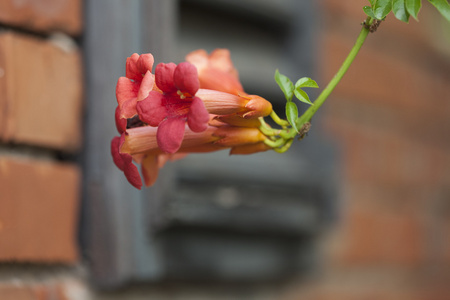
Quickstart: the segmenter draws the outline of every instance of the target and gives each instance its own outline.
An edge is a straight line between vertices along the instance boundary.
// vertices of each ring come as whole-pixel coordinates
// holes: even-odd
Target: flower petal
[[[131,155],[126,153],[120,153],[120,149],[123,144],[125,141],[125,134],[122,134],[120,138],[119,137],[118,147],[118,151],[123,163],[123,171],[126,177],[130,184],[131,184],[138,189],[141,189],[142,185],[142,180],[141,180],[139,172],[136,166],[133,164]],[[116,144],[117,142],[117,138],[114,142]],[[113,158],[114,160],[114,155]]]
[[[198,72],[198,76],[200,84],[200,88],[205,89],[210,89],[235,94],[244,94],[243,88],[239,80],[238,72],[234,67],[230,57],[230,52],[226,49],[215,49],[209,56],[206,51],[201,49],[202,50],[197,50],[190,53],[186,56],[186,60],[196,66]]]
[[[191,104],[189,112],[187,118],[189,128],[194,132],[201,132],[206,130],[208,126],[209,119],[209,114],[205,107],[205,106],[203,102],[200,98],[196,97],[194,97]]]
[[[177,66],[173,63],[164,64],[166,63],[161,63],[156,66],[155,71],[155,81],[158,88],[167,93],[176,92],[177,89],[174,84],[174,72]]]
[[[124,173],[127,179],[131,185],[138,189],[141,189],[142,185],[142,181],[138,170],[136,166],[132,163],[132,159],[131,155],[127,154],[122,154],[122,155],[124,159]]]
[[[170,153],[174,153],[180,148],[183,138],[185,130],[185,120],[182,118],[170,118],[163,121],[159,124],[157,133],[157,137],[158,147],[165,152]]]
[[[186,55],[186,61],[194,65],[197,69],[200,75],[204,69],[206,69],[209,65],[209,56],[207,52],[203,49],[199,49],[194,51],[193,51]]]
[[[199,76],[200,86],[203,89],[210,89],[237,95],[238,94],[244,94],[243,88],[239,80],[227,73],[222,72],[214,69],[209,68],[201,72]]]
[[[216,49],[210,53],[210,60],[211,66],[215,69],[225,72],[238,79],[238,74],[232,62],[230,52],[228,49]]]
[[[152,126],[158,126],[164,119],[167,115],[167,111],[162,101],[164,97],[163,95],[155,91],[151,91],[148,96],[144,100],[137,102],[136,109],[138,113],[140,120]]]
[[[121,142],[121,137],[116,136],[116,137],[113,138],[111,142],[111,149],[110,147],[112,157],[115,164],[122,172],[124,169],[124,163],[121,154],[119,153],[119,149]]]
[[[121,112],[120,108],[121,107],[117,106],[115,112],[115,121],[116,127],[119,133],[121,134],[126,130],[127,124],[127,120],[124,118],[120,118]]]
[[[180,91],[189,93],[192,96],[194,96],[199,88],[199,83],[198,74],[197,70],[195,66],[187,62],[181,62],[176,68],[174,72],[173,78],[175,86]]]
[[[131,56],[126,59],[126,76],[127,78],[139,81],[143,78],[142,77],[141,72],[139,71],[137,63],[139,59],[139,55],[137,53],[133,53]]]
[[[137,101],[140,101],[144,99],[148,96],[149,92],[152,91],[154,84],[154,75],[149,71],[147,71],[142,79],[137,96]]]
[[[136,98],[140,87],[138,83],[136,83],[125,77],[120,77],[118,80],[116,87],[116,96],[119,106],[122,107],[123,103],[128,100]]]
[[[148,188],[148,186],[152,186],[155,182],[158,176],[159,170],[159,155],[152,155],[150,154],[145,156],[141,163],[141,168],[144,179],[145,184]]]
[[[152,68],[153,68],[154,58],[152,54],[148,53],[146,54],[141,54],[137,62],[137,66],[138,70],[141,74],[146,74],[148,70],[149,71],[151,72]]]
[[[133,117],[137,114],[136,107],[136,98],[135,98],[124,101],[120,110],[120,116],[118,116],[122,119],[128,119]]]

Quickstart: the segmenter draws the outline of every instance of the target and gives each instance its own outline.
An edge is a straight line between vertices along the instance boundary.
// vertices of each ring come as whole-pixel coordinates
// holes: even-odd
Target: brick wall
[[[76,161],[82,144],[82,119],[83,85],[81,51],[75,40],[82,32],[81,0],[22,1],[4,0],[0,2],[0,237],[0,300],[14,299],[21,300],[74,299],[68,295],[77,289],[78,277],[79,250],[76,242],[80,193],[81,171]],[[64,275],[54,277],[55,269],[67,268],[59,273]]]
[[[307,284],[295,285],[286,296],[290,299],[334,300],[345,299],[419,299],[442,300],[450,298],[450,204],[450,89],[448,85],[450,77],[449,48],[438,37],[443,34],[439,16],[426,5],[420,15],[421,22],[405,25],[389,16],[377,33],[372,34],[350,70],[320,114],[324,116],[321,126],[340,148],[339,217],[321,243],[320,270]],[[13,1],[2,0],[0,6],[0,300],[57,300],[90,299],[89,290],[82,270],[76,238],[80,195],[81,171],[76,161],[82,145],[83,80],[81,51],[76,41],[82,30],[82,0]],[[359,31],[359,24],[364,17],[360,9],[367,1],[322,0],[320,6],[323,12],[320,56],[321,83],[327,82],[332,77],[352,45]],[[110,293],[99,298],[127,299],[130,294]],[[262,298],[277,298],[261,289]],[[145,299],[149,294],[141,293],[135,299]]]
[[[371,34],[354,63],[321,112],[326,119],[321,126],[340,148],[340,191],[339,218],[322,243],[321,270],[309,284],[299,286],[289,299],[347,299],[406,299],[410,300],[421,299],[439,300],[450,299],[450,98],[450,46],[443,43],[445,20],[424,0],[424,6],[419,16],[419,23],[411,19],[409,26],[400,22],[390,15],[375,34]],[[320,3],[326,18],[322,24],[320,69],[323,75],[322,82],[330,80],[349,51],[360,29],[358,25],[364,18],[361,8],[367,1],[349,1],[327,0]]]

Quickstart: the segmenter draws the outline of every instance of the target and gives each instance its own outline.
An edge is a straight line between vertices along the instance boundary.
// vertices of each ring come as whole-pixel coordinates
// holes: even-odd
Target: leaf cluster
[[[367,0],[370,2],[370,6],[364,6],[363,9],[366,14],[370,17],[374,19],[382,20],[392,11],[397,19],[408,24],[410,16],[411,16],[418,21],[418,14],[422,6],[422,0]],[[445,19],[450,22],[450,3],[446,0],[426,0],[429,2],[440,12]]]
[[[318,88],[317,82],[308,77],[304,77],[299,79],[295,84],[286,76],[280,73],[277,69],[274,75],[275,79],[280,88],[284,94],[286,99],[286,116],[287,120],[292,127],[297,133],[300,130],[297,128],[296,121],[298,118],[298,108],[296,104],[292,101],[294,94],[299,101],[312,105],[313,105],[307,93],[302,89],[307,87]]]

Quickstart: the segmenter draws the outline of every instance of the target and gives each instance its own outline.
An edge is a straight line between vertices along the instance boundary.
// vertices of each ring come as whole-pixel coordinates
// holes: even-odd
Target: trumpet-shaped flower
[[[127,129],[121,138],[115,137],[112,143],[112,152],[115,163],[125,174],[130,183],[139,188],[142,183],[140,183],[137,170],[130,159],[132,158],[142,166],[142,172],[146,186],[150,186],[155,182],[159,170],[168,159],[176,159],[184,157],[188,153],[200,153],[217,151],[225,149],[230,149],[230,154],[249,154],[268,150],[271,148],[264,144],[266,137],[254,124],[253,120],[243,119],[242,126],[234,126],[225,122],[231,118],[219,119],[212,118],[211,123],[216,125],[208,125],[206,130],[202,132],[194,132],[185,124],[185,132],[182,143],[177,153],[173,154],[169,154],[162,151],[158,145],[157,138],[158,127],[144,126]],[[232,119],[232,123],[236,122]]]
[[[205,50],[201,49],[189,53],[186,57],[186,61],[190,62],[197,68],[199,75],[200,87],[203,89],[210,89],[235,94],[243,94],[244,92],[243,88],[239,80],[238,73],[234,67],[230,57],[230,52],[226,49],[217,49],[208,54]]]
[[[229,51],[224,49],[217,49],[209,55],[202,49],[187,55],[187,61],[176,65],[172,63],[167,64],[161,63],[155,69],[155,75],[151,73],[154,58],[149,54],[140,55],[134,54],[126,60],[126,77],[119,78],[116,89],[118,104],[115,114],[116,127],[121,136],[113,138],[111,142],[111,152],[114,162],[132,185],[139,189],[143,185],[138,169],[134,163],[140,164],[145,186],[151,186],[156,180],[159,170],[167,161],[184,157],[188,153],[199,153],[230,149],[230,154],[249,154],[272,149],[267,142],[267,136],[260,130],[261,122],[257,118],[269,115],[272,111],[272,105],[262,97],[245,93],[239,81],[238,74],[231,61]]]
[[[238,113],[245,118],[256,118],[269,115],[272,110],[271,103],[259,96],[246,94],[240,82],[238,74],[231,60],[230,53],[228,49],[216,49],[209,54],[204,50],[200,49],[192,52],[186,56],[186,60],[191,63],[197,68],[200,85],[201,88],[197,94],[205,103],[207,109],[210,113],[222,115],[227,114]],[[220,93],[220,91],[237,96],[234,98]]]
[[[267,138],[258,128],[250,127],[221,126],[215,131],[213,135],[220,138],[214,143],[224,146],[231,147],[262,142]]]
[[[230,155],[244,155],[267,151],[271,149],[273,149],[272,148],[263,142],[259,142],[257,143],[233,146],[230,151]]]
[[[177,65],[171,63],[167,64],[159,63],[155,70],[155,78],[156,84],[162,92],[152,91],[149,94],[143,101],[138,102],[137,109],[140,119],[144,122],[152,126],[158,126],[157,135],[158,146],[165,152],[170,153],[174,153],[180,148],[184,134],[186,121],[192,132],[201,132],[206,130],[209,119],[209,114],[204,105],[201,99],[195,96],[199,88],[199,83],[196,69],[191,63],[184,62]]]
[[[214,90],[203,89],[199,89],[196,95],[202,100],[207,110],[210,114],[221,115],[237,114],[245,118],[256,118],[269,115],[272,110],[272,106],[270,102],[261,97],[253,95],[236,95]]]
[[[147,97],[149,93],[154,87],[154,76],[151,72],[154,61],[152,54],[145,54],[139,55],[135,53],[126,59],[126,77],[119,77],[116,87],[116,96],[120,110],[119,118],[130,118],[136,115],[136,103],[141,100]]]
[[[157,136],[158,128],[149,126],[143,126],[141,127],[127,129],[125,135],[124,142],[120,150],[123,153],[127,153],[133,155],[146,153],[159,154],[165,153],[158,147]],[[185,125],[185,132],[179,152],[183,152],[185,148],[189,148],[213,143],[215,141],[219,139],[213,135],[213,134],[217,128],[213,126],[207,126],[207,130],[200,132],[193,132],[189,127]]]

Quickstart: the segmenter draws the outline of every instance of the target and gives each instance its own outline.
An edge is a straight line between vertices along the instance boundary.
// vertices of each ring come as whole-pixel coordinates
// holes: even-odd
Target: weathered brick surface
[[[68,151],[75,151],[80,148],[81,140],[82,80],[81,58],[79,50],[63,39],[59,40],[59,44],[51,40],[44,40],[4,31],[0,36],[0,108],[0,139],[6,142],[35,145]]]
[[[3,300],[87,300],[91,299],[90,295],[83,281],[80,280],[76,277],[71,277],[71,273],[69,270],[66,275],[59,274],[59,276],[52,276],[52,278],[46,279],[41,278],[25,279],[20,276],[13,279],[0,282],[0,299]]]
[[[444,121],[450,112],[450,104],[445,100],[450,98],[450,93],[448,86],[449,73],[445,69],[431,70],[425,70],[411,61],[403,61],[392,55],[366,47],[362,49],[351,68],[334,92],[333,97],[348,98],[355,100],[363,101],[368,104],[386,106],[391,109],[404,109],[425,115],[430,114]],[[328,50],[324,54],[324,60],[323,65],[328,67],[325,68],[324,81],[331,79],[350,50],[351,44],[342,39],[340,35],[332,35],[324,37],[323,48]],[[398,111],[399,115],[403,117],[403,111]],[[441,108],[436,112],[437,105]]]
[[[303,285],[297,292],[283,298],[282,300],[356,300],[430,300],[444,300],[448,299],[450,288],[445,286],[437,286],[433,284],[425,283],[421,282],[419,277],[415,279],[412,275],[412,282],[409,283],[404,280],[400,280],[394,275],[387,273],[382,273],[375,276],[366,276],[367,274],[360,276],[343,276],[339,278],[327,278],[327,282],[315,282],[308,285]]]
[[[387,118],[382,114],[372,114],[365,119],[365,114],[358,104],[354,106],[355,112],[361,112],[360,117],[353,117],[348,114],[341,114],[340,111],[351,110],[350,106],[337,108],[340,104],[330,105],[330,111],[333,111],[333,116],[330,115],[326,122],[326,127],[329,133],[339,140],[345,149],[342,154],[345,176],[353,181],[370,183],[388,187],[392,186],[401,187],[414,191],[414,187],[420,187],[439,188],[450,181],[447,176],[450,165],[448,152],[444,146],[448,145],[447,139],[437,140],[430,142],[430,138],[419,135],[411,128],[403,130],[401,126],[386,126]],[[434,123],[428,130],[434,129],[434,125],[438,126]],[[440,134],[448,130],[444,127]],[[416,119],[421,118],[417,114]]]
[[[76,165],[44,161],[34,159],[18,158],[2,155],[0,161],[0,261],[60,262],[67,263],[73,263],[77,261],[76,229],[78,216],[80,173],[79,169]]]
[[[66,32],[73,35],[77,35],[81,33],[82,25],[82,0],[23,0],[19,1],[13,0],[2,0],[0,3],[0,22],[9,25],[22,27],[30,30],[47,32],[56,30]]]
[[[322,112],[323,128],[336,142],[341,151],[339,219],[323,244],[323,275],[311,286],[301,286],[291,299],[413,299],[450,299],[449,278],[450,241],[449,237],[450,161],[450,87],[450,67],[439,45],[442,38],[435,38],[441,27],[434,22],[443,19],[428,4],[424,6],[419,16],[420,24],[413,20],[405,25],[390,15],[376,33],[370,35],[348,72],[325,104]],[[325,14],[321,46],[320,65],[324,83],[332,78],[349,52],[360,29],[357,25],[365,17],[361,9],[368,1],[349,1],[327,0],[320,6]]]
[[[37,300],[37,294],[35,290],[31,288],[27,287],[23,287],[15,285],[9,284],[0,284],[0,295],[1,299],[8,300]]]
[[[400,44],[408,43],[412,43],[422,49],[432,47],[434,37],[430,30],[430,26],[436,26],[441,17],[437,11],[426,1],[422,1],[423,5],[419,15],[419,23],[411,17],[408,24],[402,22],[396,19],[392,13],[389,14],[380,26],[379,32],[371,36],[368,43],[374,46],[377,42],[385,47],[389,47],[389,42],[393,41],[398,47],[399,37],[401,40]],[[320,7],[323,14],[323,22],[327,24],[326,31],[330,32],[334,31],[345,32],[348,37],[352,37],[359,32],[360,27],[356,25],[361,23],[367,17],[362,8],[370,3],[366,0],[355,0],[351,1],[333,0],[324,0],[319,2]],[[433,31],[440,30],[433,27]],[[379,40],[372,43],[370,40]],[[410,53],[402,53],[407,56]],[[411,52],[417,49],[410,49]]]
[[[406,268],[410,269],[420,267],[426,262],[426,244],[427,240],[425,236],[424,224],[418,212],[413,209],[410,205],[386,207],[386,204],[374,205],[377,200],[383,201],[378,194],[389,194],[388,190],[380,193],[366,192],[362,191],[355,193],[358,198],[349,200],[353,203],[351,208],[346,213],[346,217],[341,229],[341,250],[334,254],[338,257],[338,265],[354,266]],[[365,204],[355,204],[359,201]]]

